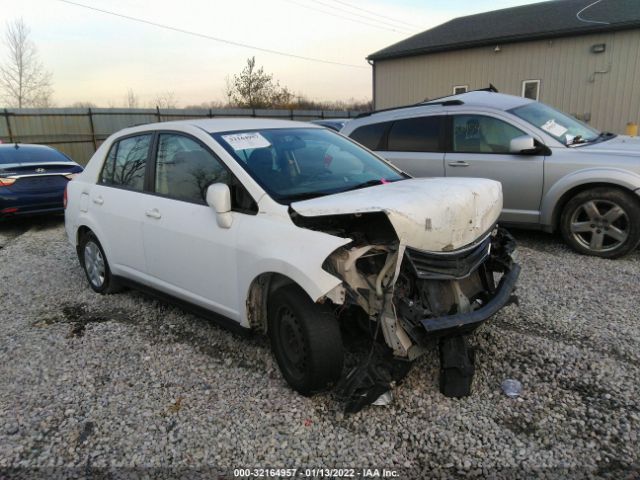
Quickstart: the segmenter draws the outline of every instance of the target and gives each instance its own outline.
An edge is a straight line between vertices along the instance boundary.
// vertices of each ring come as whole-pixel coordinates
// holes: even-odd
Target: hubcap
[[[590,200],[579,206],[573,213],[570,223],[571,234],[577,242],[592,251],[603,252],[614,250],[626,242],[629,234],[629,220],[627,214],[622,207],[615,203],[607,200]]]
[[[87,275],[91,283],[94,287],[99,288],[103,285],[105,278],[105,264],[103,256],[99,248],[95,242],[90,241],[85,245],[84,254],[84,262]]]
[[[301,329],[297,319],[293,313],[288,308],[283,307],[280,312],[279,338],[283,353],[292,374],[296,376],[303,376],[306,368],[306,349]]]

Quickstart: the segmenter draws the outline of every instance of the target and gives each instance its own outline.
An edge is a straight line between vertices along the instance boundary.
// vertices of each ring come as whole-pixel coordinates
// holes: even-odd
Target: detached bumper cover
[[[461,333],[468,330],[473,330],[503,307],[509,302],[519,276],[521,268],[518,264],[513,263],[510,268],[502,277],[496,289],[494,296],[483,306],[475,310],[470,312],[425,319],[421,320],[421,323],[427,333],[432,334],[436,333],[438,334]]]

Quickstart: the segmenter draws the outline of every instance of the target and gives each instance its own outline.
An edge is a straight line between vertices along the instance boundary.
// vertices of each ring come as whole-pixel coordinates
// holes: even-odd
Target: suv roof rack
[[[439,105],[446,106],[461,105],[465,103],[460,99],[437,101],[441,98],[447,98],[451,96],[447,96],[445,97],[441,97],[431,100],[427,100],[418,103],[388,108],[384,109],[375,110],[368,112],[364,112],[359,114],[354,118],[361,118],[369,116],[378,113],[408,108],[424,106],[430,106]]]

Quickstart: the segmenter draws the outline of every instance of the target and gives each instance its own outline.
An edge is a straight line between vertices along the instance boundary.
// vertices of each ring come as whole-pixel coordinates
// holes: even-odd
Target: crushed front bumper
[[[481,324],[510,302],[518,278],[521,270],[520,265],[513,263],[510,269],[504,273],[491,299],[481,307],[470,312],[422,319],[421,323],[430,338],[443,336],[462,334],[471,332]]]

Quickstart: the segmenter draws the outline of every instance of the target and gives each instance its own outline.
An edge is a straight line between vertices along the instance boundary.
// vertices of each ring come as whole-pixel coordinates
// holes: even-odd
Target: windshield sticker
[[[551,119],[541,126],[541,128],[552,135],[556,137],[560,137],[568,131],[567,128],[557,123],[554,119]]]
[[[270,142],[258,132],[248,132],[250,133],[245,133],[222,135],[222,137],[235,151],[242,150],[271,147]]]

